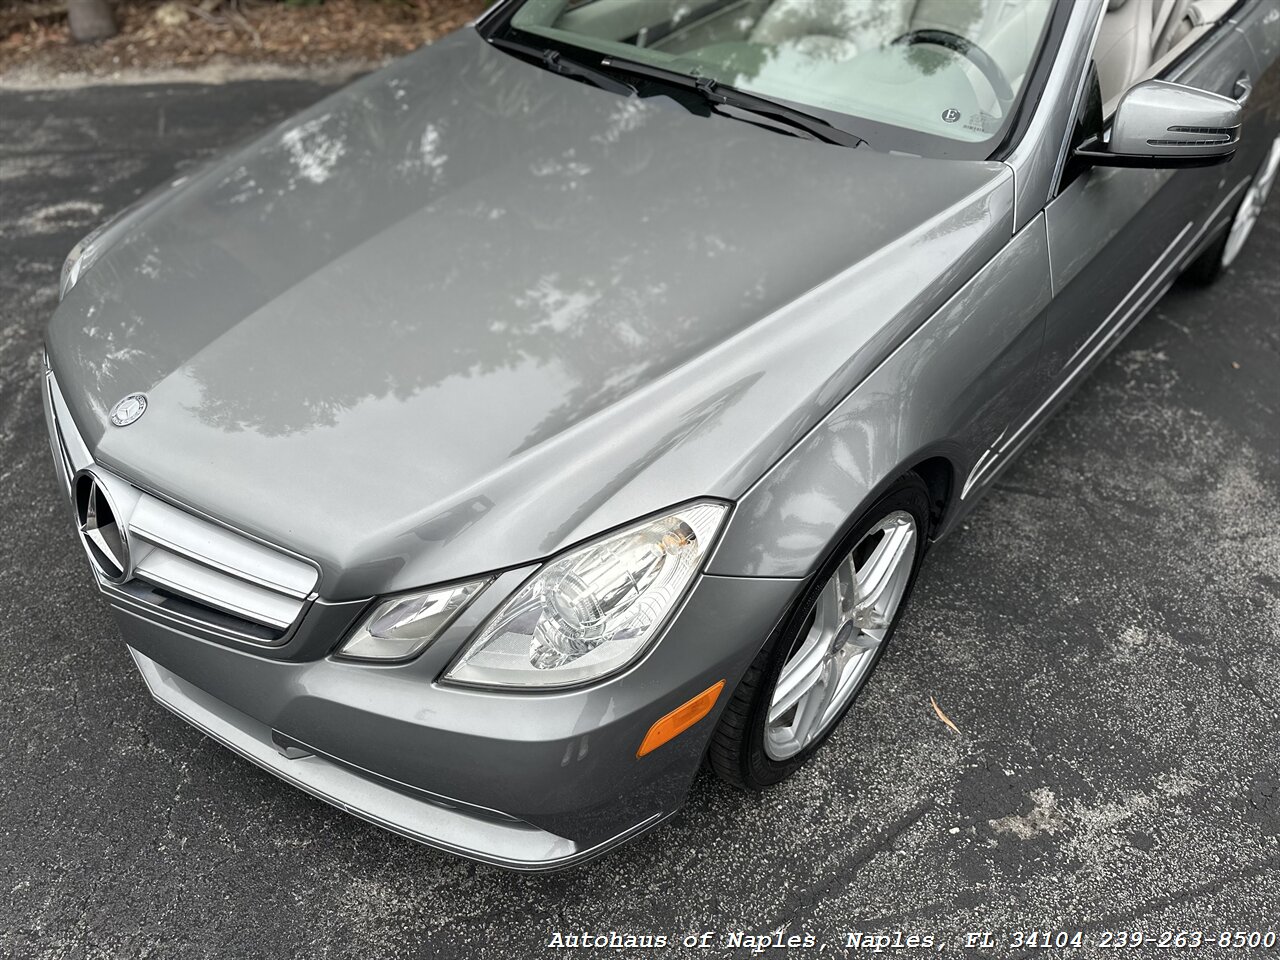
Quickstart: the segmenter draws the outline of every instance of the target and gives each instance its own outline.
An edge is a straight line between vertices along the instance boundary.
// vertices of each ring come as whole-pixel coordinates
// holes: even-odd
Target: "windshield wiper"
[[[669,84],[695,93],[713,106],[723,106],[771,119],[784,128],[824,142],[851,147],[866,145],[865,140],[818,117],[795,108],[714,80],[629,60],[610,57],[601,60],[600,69],[567,57],[559,51],[505,38],[492,37],[489,43],[526,58],[532,58],[552,72],[584,80],[598,87],[626,96],[639,95],[636,87],[615,75],[612,71]]]
[[[699,77],[673,70],[618,58],[609,57],[601,61],[601,66],[635,76],[655,80],[695,92],[710,104],[726,106],[773,119],[803,132],[816,139],[829,143],[852,147],[866,145],[864,139],[833,125],[824,119],[762,96],[749,93],[706,77]]]
[[[547,69],[556,73],[585,80],[595,86],[626,96],[637,95],[636,87],[609,73],[565,57],[560,51],[502,38],[490,38],[488,42],[502,49],[527,57],[535,58]]]

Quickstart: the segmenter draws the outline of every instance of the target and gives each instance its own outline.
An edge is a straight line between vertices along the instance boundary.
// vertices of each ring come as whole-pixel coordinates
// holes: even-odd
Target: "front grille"
[[[73,496],[77,473],[91,467],[95,482],[106,489],[116,513],[115,520],[127,540],[131,564],[124,579],[105,576],[97,563],[93,563],[100,588],[119,606],[169,625],[197,629],[216,638],[270,645],[285,642],[315,597],[319,571],[313,564],[193,514],[141,490],[95,464],[72,419],[51,370],[46,370],[45,400],[52,447],[69,497]]]

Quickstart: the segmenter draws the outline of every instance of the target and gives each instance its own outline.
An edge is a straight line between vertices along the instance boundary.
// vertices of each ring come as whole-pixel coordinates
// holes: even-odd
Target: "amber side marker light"
[[[660,719],[650,728],[637,752],[636,757],[642,757],[656,749],[691,727],[710,713],[726,683],[721,680]]]

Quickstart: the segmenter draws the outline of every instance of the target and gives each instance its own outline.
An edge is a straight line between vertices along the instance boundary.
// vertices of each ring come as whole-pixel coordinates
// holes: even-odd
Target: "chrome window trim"
[[[1066,127],[1063,132],[1050,185],[1050,193],[1046,200],[1046,205],[1059,195],[1062,184],[1062,179],[1071,150],[1071,140],[1075,127],[1075,121],[1079,114],[1086,91],[1098,40],[1106,10],[1106,4],[1101,4],[1097,11],[1090,41],[1083,61],[1079,66],[1071,108],[1068,115]]]

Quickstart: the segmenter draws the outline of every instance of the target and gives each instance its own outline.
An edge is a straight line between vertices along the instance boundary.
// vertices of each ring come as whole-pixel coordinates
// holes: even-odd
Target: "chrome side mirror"
[[[1076,154],[1083,160],[1099,165],[1158,168],[1206,166],[1226,162],[1234,155],[1240,136],[1242,107],[1236,100],[1188,86],[1157,80],[1148,80],[1134,86],[1123,95],[1116,109],[1109,138],[1103,143],[1095,139],[1081,145]]]

